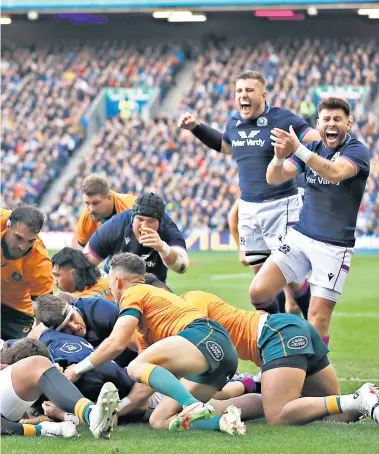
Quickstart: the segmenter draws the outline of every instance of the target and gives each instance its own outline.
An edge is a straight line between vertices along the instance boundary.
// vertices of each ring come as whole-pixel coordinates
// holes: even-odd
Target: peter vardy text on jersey
[[[258,146],[263,147],[265,143],[265,140],[261,139],[254,140],[252,139],[249,139],[245,140],[232,140],[232,147],[236,147],[253,146]]]

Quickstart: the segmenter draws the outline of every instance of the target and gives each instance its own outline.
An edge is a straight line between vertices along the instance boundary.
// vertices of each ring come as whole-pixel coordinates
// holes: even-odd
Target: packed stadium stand
[[[358,231],[362,233],[379,233],[378,217],[379,211],[379,115],[368,109],[376,96],[379,77],[379,55],[375,42],[359,39],[315,38],[245,39],[229,40],[225,38],[192,45],[190,53],[187,46],[156,44],[138,47],[126,43],[78,44],[72,47],[44,46],[33,48],[9,47],[3,52],[2,73],[3,106],[2,149],[3,172],[10,176],[2,181],[2,205],[11,207],[21,200],[38,202],[84,139],[83,116],[100,89],[105,86],[160,86],[164,93],[173,86],[175,73],[186,54],[194,63],[193,78],[177,108],[155,119],[143,120],[134,114],[129,120],[116,117],[107,120],[104,126],[92,140],[90,152],[78,167],[75,174],[50,206],[45,229],[52,231],[72,231],[81,206],[80,185],[83,177],[93,172],[108,175],[110,186],[118,192],[139,193],[143,190],[152,190],[162,195],[173,218],[184,232],[207,229],[227,230],[227,214],[238,193],[236,167],[230,157],[208,150],[189,133],[177,129],[176,122],[178,115],[189,108],[203,121],[222,131],[234,108],[234,77],[240,72],[250,69],[262,72],[267,79],[268,103],[293,110],[314,125],[316,116],[316,106],[312,89],[315,85],[366,86],[370,91],[364,102],[353,105],[355,123],[352,132],[370,148],[372,169],[358,220]]]
[[[53,180],[59,177],[60,173],[72,155],[82,142],[85,135],[84,115],[100,89],[107,86],[114,87],[128,87],[132,86],[161,87],[163,96],[172,83],[172,79],[184,56],[174,46],[158,45],[151,47],[128,45],[115,42],[96,42],[89,44],[61,44],[26,48],[22,47],[6,46],[3,50],[1,67],[2,115],[2,142],[1,151],[2,171],[8,178],[1,180],[2,206],[13,206],[22,200],[29,203],[38,202]]]

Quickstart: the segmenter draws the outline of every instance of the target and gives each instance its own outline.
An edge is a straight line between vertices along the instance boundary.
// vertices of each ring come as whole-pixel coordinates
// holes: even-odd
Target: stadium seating
[[[78,43],[74,44],[64,44],[33,48],[4,47],[1,66],[2,78],[2,137],[1,158],[3,166],[2,172],[8,176],[1,182],[2,206],[14,207],[21,200],[28,202],[38,202],[50,183],[57,178],[64,167],[85,136],[85,131],[82,124],[83,115],[100,89],[105,86],[121,87],[140,86],[154,86],[161,87],[163,94],[171,84],[174,71],[180,63],[174,46],[137,46],[118,43],[96,42],[90,45]]]
[[[80,166],[76,174],[51,206],[45,229],[55,231],[72,231],[81,206],[80,185],[84,176],[92,172],[108,175],[110,187],[119,192],[139,193],[143,190],[152,190],[162,195],[173,218],[184,232],[211,228],[221,231],[227,229],[227,214],[231,205],[238,196],[238,186],[236,168],[230,157],[208,150],[189,133],[177,129],[175,121],[179,114],[189,109],[205,122],[222,131],[228,118],[234,110],[234,76],[248,68],[262,72],[267,79],[268,100],[271,104],[288,108],[307,118],[314,125],[315,109],[311,87],[326,84],[359,86],[364,85],[372,88],[368,98],[374,98],[379,74],[379,60],[375,55],[374,43],[364,43],[354,40],[347,43],[335,40],[282,40],[278,42],[243,42],[211,44],[196,53],[195,76],[176,111],[166,113],[162,118],[145,122],[135,116],[127,121],[117,118],[109,119],[104,127],[93,140],[90,154]],[[75,115],[76,122],[65,129],[36,115],[34,124],[46,123],[45,127],[51,135],[48,148],[36,141],[28,142],[28,153],[16,151],[17,139],[23,136],[18,125],[3,126],[3,135],[6,139],[2,152],[6,168],[13,177],[3,183],[3,204],[23,197],[17,183],[22,183],[26,187],[24,199],[36,200],[50,181],[57,176],[58,170],[50,170],[48,182],[44,172],[38,173],[38,165],[32,159],[42,163],[53,156],[56,167],[64,165],[74,148],[80,143],[81,137],[72,136],[80,117],[99,88],[107,84],[115,86],[124,84],[123,65],[127,65],[133,82],[158,85],[170,75],[175,64],[168,56],[162,61],[155,47],[145,49],[144,54],[133,51],[120,55],[120,47],[115,46],[110,50],[92,45],[61,54],[58,49],[37,51],[41,62],[49,57],[54,61],[59,55],[59,64],[49,77],[56,77],[57,90],[66,94],[64,109],[54,100],[50,112],[64,111],[71,116]],[[356,122],[352,132],[369,147],[372,153],[372,170],[359,217],[358,226],[359,232],[378,233],[379,149],[379,118],[376,113],[364,111],[358,103],[353,109]],[[5,54],[6,64],[4,86],[6,99],[17,100],[20,94],[12,94],[21,70],[15,62],[23,54],[22,62],[34,58],[31,51],[17,49]],[[40,62],[34,70],[28,68],[26,73],[41,86],[42,93],[48,93],[50,81],[38,81],[47,70]],[[68,84],[62,77],[68,71],[78,79]],[[67,143],[75,142],[75,146],[67,150]],[[66,147],[60,143],[64,137],[66,141]],[[12,175],[17,165],[17,176]]]

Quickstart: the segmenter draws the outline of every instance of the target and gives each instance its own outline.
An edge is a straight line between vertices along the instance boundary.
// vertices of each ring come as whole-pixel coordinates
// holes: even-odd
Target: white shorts
[[[342,291],[350,266],[352,256],[354,252],[354,248],[338,246],[333,245],[312,239],[293,229],[291,229],[278,250],[271,256],[273,261],[277,264],[286,279],[287,283],[295,282],[302,283],[307,274],[311,272],[309,280],[311,287],[312,296],[319,296],[336,301],[337,299],[332,295],[340,295]]]
[[[238,222],[238,228],[240,239],[240,250],[245,252],[266,251],[276,250],[280,245],[281,239],[285,237],[289,228],[293,226],[299,219],[299,215],[302,205],[301,197],[297,194],[292,196],[261,203],[248,202],[241,200],[239,201]]]
[[[28,411],[35,401],[30,402],[22,400],[16,393],[13,387],[12,378],[12,366],[9,366],[4,369],[0,371],[0,412],[3,417],[11,421],[17,422],[23,417],[24,413]]]

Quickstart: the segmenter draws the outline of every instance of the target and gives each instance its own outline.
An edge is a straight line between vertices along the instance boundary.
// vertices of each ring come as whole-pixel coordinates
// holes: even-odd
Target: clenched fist
[[[178,127],[184,129],[191,131],[197,126],[198,122],[196,118],[195,118],[191,113],[187,112],[181,116],[178,121]]]

